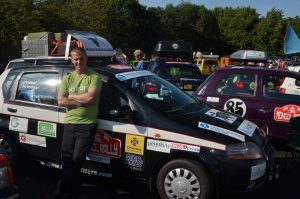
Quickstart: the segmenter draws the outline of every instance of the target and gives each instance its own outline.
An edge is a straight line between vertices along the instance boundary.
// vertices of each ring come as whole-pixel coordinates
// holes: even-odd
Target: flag
[[[298,36],[292,27],[293,26],[288,25],[286,33],[284,40],[284,54],[288,54],[299,53],[300,51],[300,40]]]

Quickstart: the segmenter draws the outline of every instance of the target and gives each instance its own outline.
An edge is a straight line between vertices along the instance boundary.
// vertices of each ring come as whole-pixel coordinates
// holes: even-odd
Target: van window
[[[43,104],[53,105],[57,105],[57,86],[60,82],[59,78],[58,77],[58,73],[38,72],[36,73],[24,73],[20,79],[17,90],[16,99],[17,100],[26,101]]]

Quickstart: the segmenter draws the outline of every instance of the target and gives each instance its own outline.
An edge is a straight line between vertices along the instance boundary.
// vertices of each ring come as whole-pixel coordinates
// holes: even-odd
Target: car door
[[[257,79],[257,75],[247,72],[234,72],[232,73],[228,73],[216,79],[214,79],[215,83],[214,84],[209,81],[209,85],[210,89],[207,89],[207,93],[209,93],[206,97],[206,102],[207,102],[227,111],[229,111],[235,114],[251,119],[256,119],[255,106],[257,99],[257,86],[258,84]]]
[[[286,88],[282,87],[282,83],[286,80],[290,80],[294,82],[300,81],[299,76],[292,76],[285,73],[275,74],[266,72],[261,77],[262,81],[261,98],[261,102],[257,104],[258,115],[264,118],[268,125],[270,131],[273,135],[274,141],[282,143],[287,141],[288,125],[290,118],[293,117],[300,116],[300,94],[296,93],[287,92]]]
[[[5,115],[8,122],[8,129],[14,137],[16,142],[18,142],[23,152],[26,152],[36,158],[41,159],[47,159],[53,161],[57,161],[59,158],[59,145],[57,141],[60,137],[59,132],[61,128],[58,119],[57,92],[57,86],[60,81],[60,71],[53,68],[49,70],[45,69],[38,70],[34,69],[27,69],[14,73],[12,70],[11,75],[8,75],[3,85],[4,100],[1,112]],[[14,81],[9,80],[14,74],[16,74]]]
[[[119,88],[116,87],[113,82],[108,81],[108,77],[102,75],[102,86],[99,105],[99,120],[98,127],[94,142],[90,152],[86,158],[89,161],[83,166],[94,171],[99,175],[104,175],[109,178],[112,174],[117,175],[127,175],[133,171],[137,171],[137,175],[141,175],[144,170],[144,165],[145,161],[144,152],[145,137],[147,133],[146,129],[143,125],[143,118],[140,113],[141,111],[137,104]]]

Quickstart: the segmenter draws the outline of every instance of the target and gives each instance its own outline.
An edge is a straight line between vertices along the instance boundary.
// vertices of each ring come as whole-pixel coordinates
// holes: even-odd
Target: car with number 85
[[[256,67],[230,66],[232,67],[219,70],[210,76],[204,83],[199,86],[192,95],[200,101],[208,103],[224,110],[246,118],[259,126],[267,126],[269,131],[272,135],[273,140],[272,141],[276,147],[285,147],[288,142],[288,125],[290,118],[300,116],[300,99],[295,86],[289,86],[291,83],[296,84],[300,82],[300,73],[292,72],[293,71],[271,69],[260,67]]]

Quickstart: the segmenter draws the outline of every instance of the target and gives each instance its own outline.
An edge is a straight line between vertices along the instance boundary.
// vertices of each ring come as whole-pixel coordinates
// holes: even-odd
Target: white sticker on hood
[[[207,102],[212,102],[219,103],[219,97],[207,97],[207,101],[206,99]]]
[[[138,71],[133,71],[121,73],[115,75],[115,76],[118,80],[123,81],[134,78],[144,76],[155,75],[151,72],[146,70],[142,70]]]
[[[209,124],[203,122],[199,122],[198,125],[198,127],[204,129],[216,132],[217,133],[219,133],[239,140],[245,142],[245,136],[240,134],[233,131],[228,130],[220,127]]]
[[[240,125],[238,128],[238,130],[251,137],[253,134],[257,126],[257,125],[250,121],[245,119]]]
[[[213,117],[214,117],[227,122],[231,124],[237,119],[237,117],[232,115],[229,113],[228,113],[214,109],[210,109],[210,110],[205,113],[205,114],[210,116]]]

